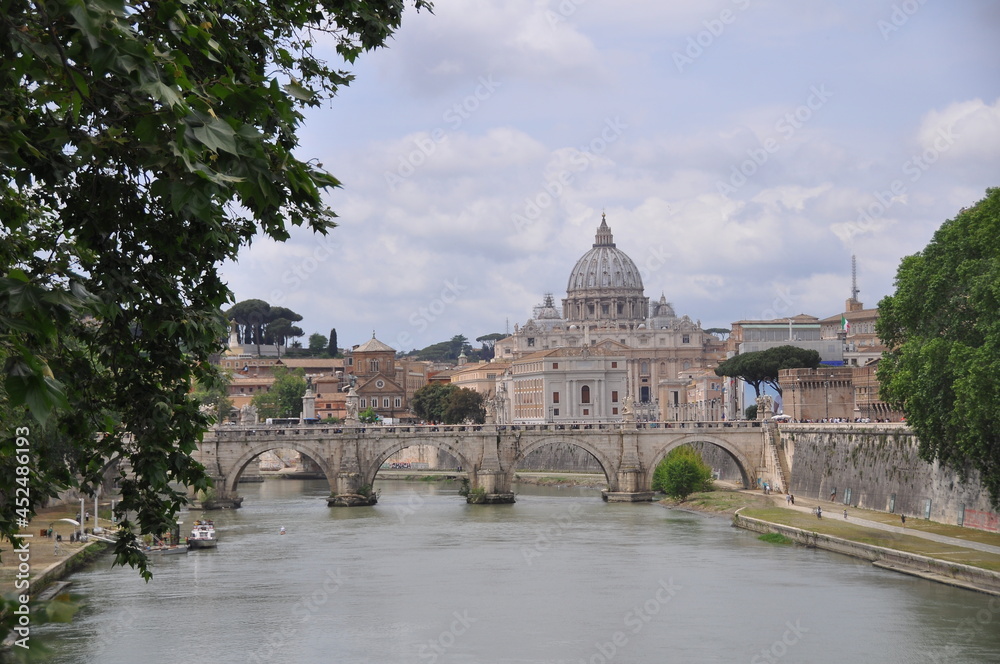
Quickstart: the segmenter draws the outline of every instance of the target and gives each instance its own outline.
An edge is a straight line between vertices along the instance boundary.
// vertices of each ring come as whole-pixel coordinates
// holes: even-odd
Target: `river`
[[[163,557],[156,562],[153,580],[146,585],[132,569],[110,568],[110,557],[70,577],[84,604],[72,624],[39,626],[33,634],[53,648],[53,664],[164,662],[219,664],[250,662],[306,663],[410,662],[540,664],[691,662],[983,662],[1000,660],[1000,599],[882,570],[836,553],[764,543],[751,533],[730,527],[728,519],[667,509],[655,504],[605,504],[594,489],[519,487],[515,505],[469,506],[457,493],[457,486],[420,482],[379,482],[380,502],[373,508],[327,508],[325,481],[270,480],[241,486],[243,509],[211,513],[221,537],[218,549]],[[185,526],[202,515],[184,513]]]

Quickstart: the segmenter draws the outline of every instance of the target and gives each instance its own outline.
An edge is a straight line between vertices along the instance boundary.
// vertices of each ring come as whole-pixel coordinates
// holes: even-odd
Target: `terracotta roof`
[[[387,351],[395,353],[395,349],[376,339],[374,335],[371,339],[364,344],[353,349],[353,353],[364,352],[383,352]]]

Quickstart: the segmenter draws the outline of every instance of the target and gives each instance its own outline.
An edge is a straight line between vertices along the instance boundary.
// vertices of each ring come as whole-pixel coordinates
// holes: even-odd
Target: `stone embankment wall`
[[[791,493],[823,500],[832,500],[841,504],[848,503],[854,506],[994,531],[998,530],[998,516],[990,508],[987,492],[980,485],[977,472],[971,471],[963,483],[958,472],[937,463],[927,463],[918,457],[918,439],[905,425],[883,424],[788,424],[779,426],[778,444],[786,454],[791,470]]]
[[[518,469],[528,471],[551,471],[597,473],[603,472],[596,458],[584,449],[575,445],[563,443],[555,443],[550,445],[546,445],[527,455],[523,461],[518,465]]]
[[[738,513],[733,516],[733,526],[761,533],[775,533],[783,535],[799,544],[843,554],[869,561],[881,567],[991,594],[1000,595],[1000,573],[967,565],[939,560],[905,552],[852,541],[832,536],[743,516]]]

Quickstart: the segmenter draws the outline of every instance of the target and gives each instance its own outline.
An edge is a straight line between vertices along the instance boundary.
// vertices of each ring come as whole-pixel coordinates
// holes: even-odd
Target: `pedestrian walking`
[[[845,509],[843,515],[845,520],[848,519],[848,514],[847,509]]]
[[[816,510],[817,518],[821,519],[822,517],[822,510],[821,506],[817,506],[817,512]]]
[[[901,522],[903,527],[905,527],[906,519],[905,514],[901,514]]]
[[[794,496],[793,494],[789,494],[790,498],[790,501],[792,505],[795,505],[795,501]]]

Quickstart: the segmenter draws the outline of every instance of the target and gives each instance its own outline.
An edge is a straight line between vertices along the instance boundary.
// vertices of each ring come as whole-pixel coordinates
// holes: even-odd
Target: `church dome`
[[[649,301],[645,296],[641,275],[638,268],[629,256],[617,248],[603,213],[601,223],[597,230],[593,247],[577,261],[570,275],[567,288],[567,296],[563,301],[563,313],[568,322],[591,321],[606,323],[616,327],[643,321],[648,317]]]
[[[642,279],[638,268],[629,256],[615,246],[611,231],[606,222],[606,216],[602,214],[602,221],[597,230],[593,247],[579,259],[570,274],[567,290],[569,297],[576,291],[602,289],[643,291]]]

